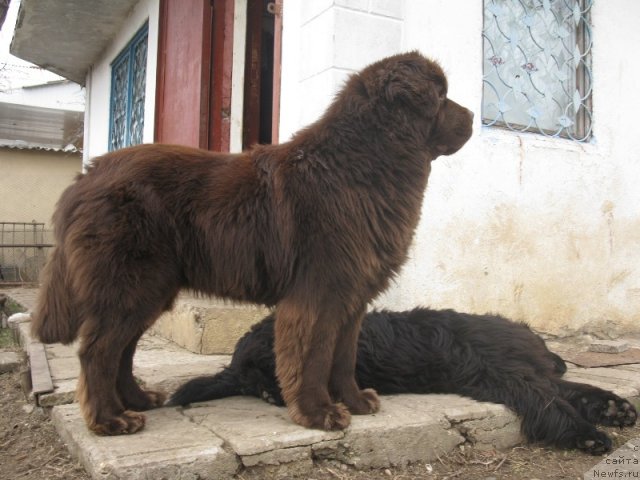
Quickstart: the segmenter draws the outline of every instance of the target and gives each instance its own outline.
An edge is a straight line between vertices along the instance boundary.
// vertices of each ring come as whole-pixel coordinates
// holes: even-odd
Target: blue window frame
[[[148,23],[146,23],[137,33],[111,64],[110,120],[109,125],[109,151],[114,150],[128,146],[142,143],[143,137],[147,55]]]

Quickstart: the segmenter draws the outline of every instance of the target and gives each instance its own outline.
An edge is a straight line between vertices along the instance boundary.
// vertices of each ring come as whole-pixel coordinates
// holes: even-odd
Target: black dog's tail
[[[242,395],[242,390],[240,382],[235,372],[229,368],[225,368],[214,376],[203,376],[192,379],[181,386],[170,398],[165,404],[165,406],[173,406],[186,405],[192,403],[223,398],[236,395]]]

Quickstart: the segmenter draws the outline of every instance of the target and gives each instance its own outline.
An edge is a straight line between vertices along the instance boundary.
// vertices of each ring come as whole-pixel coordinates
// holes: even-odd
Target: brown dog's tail
[[[66,264],[62,250],[55,247],[41,274],[41,286],[36,308],[32,316],[31,329],[32,335],[44,343],[53,343],[60,342],[65,344],[70,343],[76,338],[79,325],[78,316],[75,310],[66,270]]]

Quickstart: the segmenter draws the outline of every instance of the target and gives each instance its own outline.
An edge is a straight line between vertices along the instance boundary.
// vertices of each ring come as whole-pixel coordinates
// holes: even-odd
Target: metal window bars
[[[593,0],[484,0],[484,16],[483,39],[484,49],[482,118],[484,125],[498,126],[519,132],[534,132],[550,137],[563,137],[578,141],[587,141],[591,136],[592,82],[591,59],[592,41],[590,14]]]

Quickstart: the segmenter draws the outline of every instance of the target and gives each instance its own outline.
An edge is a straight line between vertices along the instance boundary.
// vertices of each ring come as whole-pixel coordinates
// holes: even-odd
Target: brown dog
[[[303,426],[326,429],[345,429],[352,414],[376,412],[380,403],[374,390],[359,390],[354,378],[356,342],[366,305],[383,290],[404,262],[418,219],[432,159],[458,151],[471,135],[472,113],[447,98],[447,82],[439,65],[414,52],[385,58],[351,77],[322,118],[282,145],[258,146],[240,155],[224,154],[177,146],[144,145],[112,152],[101,157],[63,193],[54,216],[57,245],[44,271],[42,291],[32,330],[44,342],[69,342],[81,337],[79,399],[88,427],[99,434],[132,433],[144,427],[144,415],[134,412],[162,405],[162,394],[141,390],[132,376],[132,360],[138,339],[163,311],[169,310],[180,289],[190,289],[209,295],[276,306],[275,347],[278,379],[292,419]]]

